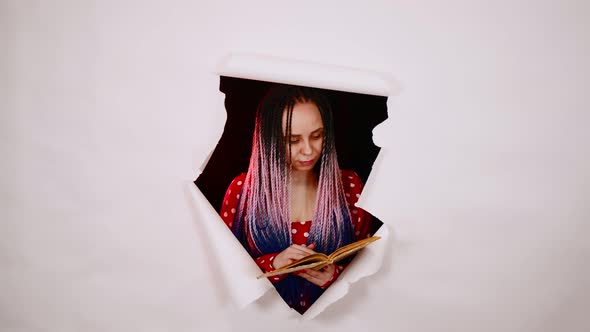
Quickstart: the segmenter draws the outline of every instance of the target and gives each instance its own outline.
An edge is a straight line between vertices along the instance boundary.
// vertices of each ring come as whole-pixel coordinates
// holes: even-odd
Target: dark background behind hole
[[[268,82],[221,76],[220,81],[220,91],[225,94],[225,106],[227,114],[227,119],[222,136],[201,175],[194,182],[217,212],[220,210],[225,191],[233,179],[239,174],[247,171],[251,152],[255,113],[260,100],[273,83]],[[336,146],[340,168],[355,171],[365,184],[380,149],[372,142],[372,130],[380,123],[387,119],[386,97],[330,90],[326,90],[332,106],[334,117]],[[372,215],[371,235],[375,232],[383,223]]]

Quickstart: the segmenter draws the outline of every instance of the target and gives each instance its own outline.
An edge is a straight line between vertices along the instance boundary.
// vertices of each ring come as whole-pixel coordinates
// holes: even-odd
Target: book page
[[[363,239],[342,247],[336,250],[331,254],[329,255],[331,262],[336,262],[345,258],[353,254],[362,249],[372,242],[373,242],[381,238],[380,237],[374,236],[369,238]]]
[[[323,267],[324,266],[329,264],[329,261],[318,261],[320,262],[315,262],[307,264],[299,265],[288,268],[283,268],[270,272],[259,275],[257,278],[258,279],[274,276],[290,273],[303,270],[306,269],[318,269]]]

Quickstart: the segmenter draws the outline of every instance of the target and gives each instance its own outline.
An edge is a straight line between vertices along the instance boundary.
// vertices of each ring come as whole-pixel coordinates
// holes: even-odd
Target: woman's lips
[[[307,161],[299,161],[299,164],[303,166],[309,166],[313,165],[314,161],[314,159]]]

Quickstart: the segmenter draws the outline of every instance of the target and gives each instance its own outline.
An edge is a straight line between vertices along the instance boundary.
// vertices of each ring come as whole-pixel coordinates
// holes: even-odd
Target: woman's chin
[[[313,163],[309,165],[294,165],[293,169],[294,171],[305,172],[311,171],[314,169],[315,163]]]

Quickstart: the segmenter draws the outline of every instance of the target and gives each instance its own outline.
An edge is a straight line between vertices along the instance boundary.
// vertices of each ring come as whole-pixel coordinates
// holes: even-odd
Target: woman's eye
[[[298,143],[299,141],[299,139],[291,139],[290,142],[292,144]]]
[[[323,135],[319,134],[315,135],[313,135],[312,138],[315,139],[319,139],[323,137]]]

